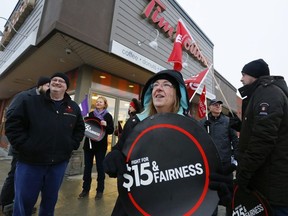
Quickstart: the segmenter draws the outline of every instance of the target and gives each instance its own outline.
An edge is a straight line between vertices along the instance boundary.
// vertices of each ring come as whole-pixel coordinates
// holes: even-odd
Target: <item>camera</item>
[[[72,52],[72,50],[68,48],[66,48],[65,51],[67,55],[70,55]]]

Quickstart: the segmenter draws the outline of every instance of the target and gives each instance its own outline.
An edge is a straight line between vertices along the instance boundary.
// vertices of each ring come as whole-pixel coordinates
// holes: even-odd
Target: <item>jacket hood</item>
[[[178,87],[177,86],[175,87],[179,89],[176,89],[177,92],[180,92],[180,107],[185,111],[183,112],[187,112],[189,103],[188,95],[184,81],[181,73],[177,71],[173,70],[165,70],[161,71],[152,76],[146,83],[143,89],[141,97],[141,102],[144,109],[146,109],[151,99],[152,94],[152,90],[151,85],[154,81],[163,76],[166,76],[178,83]]]

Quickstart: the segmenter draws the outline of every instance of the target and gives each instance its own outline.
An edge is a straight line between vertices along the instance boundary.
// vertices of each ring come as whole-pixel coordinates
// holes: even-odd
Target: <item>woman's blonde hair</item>
[[[105,104],[104,109],[106,109],[108,108],[108,104],[107,99],[103,96],[99,96],[96,100],[97,103],[97,100],[102,99],[104,102],[104,106]]]

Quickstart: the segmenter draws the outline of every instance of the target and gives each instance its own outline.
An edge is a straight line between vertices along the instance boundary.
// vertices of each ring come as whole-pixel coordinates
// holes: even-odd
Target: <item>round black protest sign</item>
[[[233,211],[232,216],[244,215],[263,216],[271,216],[274,214],[273,213],[269,204],[267,201],[259,192],[255,191],[246,192],[236,185],[234,188],[232,204],[232,209]]]
[[[118,188],[121,201],[128,214],[134,216],[141,215],[174,216],[183,215],[187,216],[192,214],[197,216],[212,215],[218,202],[218,197],[216,192],[208,189],[210,172],[214,172],[220,167],[220,160],[214,144],[209,135],[195,120],[180,115],[169,113],[164,114],[160,114],[147,118],[137,124],[127,139],[123,151],[126,156],[126,165],[129,172],[118,178]]]
[[[104,128],[101,124],[101,120],[95,117],[86,117],[84,118],[85,126],[85,136],[95,141],[99,141],[102,140],[105,135],[106,132]]]

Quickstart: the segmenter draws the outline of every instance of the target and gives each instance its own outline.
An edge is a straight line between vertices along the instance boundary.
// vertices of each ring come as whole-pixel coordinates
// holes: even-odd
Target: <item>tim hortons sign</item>
[[[7,46],[10,41],[25,21],[34,8],[36,3],[36,0],[23,0],[17,9],[17,10],[14,11],[12,15],[7,22],[3,34],[4,34],[1,40],[1,43],[5,46]],[[5,48],[1,46],[0,49],[1,50],[3,50]]]
[[[164,34],[172,40],[175,38],[176,28],[175,28],[162,16],[161,15],[162,12],[166,10],[166,5],[165,5],[160,1],[162,0],[150,0],[150,1],[142,13],[142,17],[145,18],[149,19],[150,22],[151,20],[153,24],[157,25],[159,29],[161,29]],[[206,59],[202,54],[198,47],[194,42],[193,44],[191,39],[186,39],[183,43],[183,45],[188,54],[191,54],[193,58],[200,62],[203,66],[208,66],[206,65],[208,61]]]

